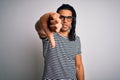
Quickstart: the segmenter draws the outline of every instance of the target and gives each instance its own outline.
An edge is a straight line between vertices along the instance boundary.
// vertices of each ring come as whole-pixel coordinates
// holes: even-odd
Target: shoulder
[[[80,40],[80,38],[77,34],[76,36],[76,40]]]
[[[53,32],[53,36],[55,40],[60,37],[58,33]],[[44,41],[49,41],[49,38],[47,37],[43,38],[40,38]]]

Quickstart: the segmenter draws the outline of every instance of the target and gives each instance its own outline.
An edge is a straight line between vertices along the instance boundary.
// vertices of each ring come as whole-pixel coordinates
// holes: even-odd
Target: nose
[[[67,18],[65,18],[64,17],[63,22],[67,22]]]

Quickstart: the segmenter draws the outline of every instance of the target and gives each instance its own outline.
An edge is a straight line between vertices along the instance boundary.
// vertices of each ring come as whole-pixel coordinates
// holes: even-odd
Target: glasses
[[[66,20],[65,19],[69,22],[72,21],[73,17],[71,16],[66,16],[60,15],[60,19],[62,20]]]

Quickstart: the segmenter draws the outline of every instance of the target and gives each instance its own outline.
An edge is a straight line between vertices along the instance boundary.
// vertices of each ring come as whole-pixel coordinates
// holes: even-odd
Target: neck
[[[68,32],[58,32],[63,36],[68,37]]]

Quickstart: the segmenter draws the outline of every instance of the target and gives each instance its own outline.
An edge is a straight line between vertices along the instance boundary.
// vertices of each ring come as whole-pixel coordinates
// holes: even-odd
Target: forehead
[[[60,10],[59,13],[61,15],[68,16],[72,16],[72,12],[70,10],[64,9],[62,10]]]

